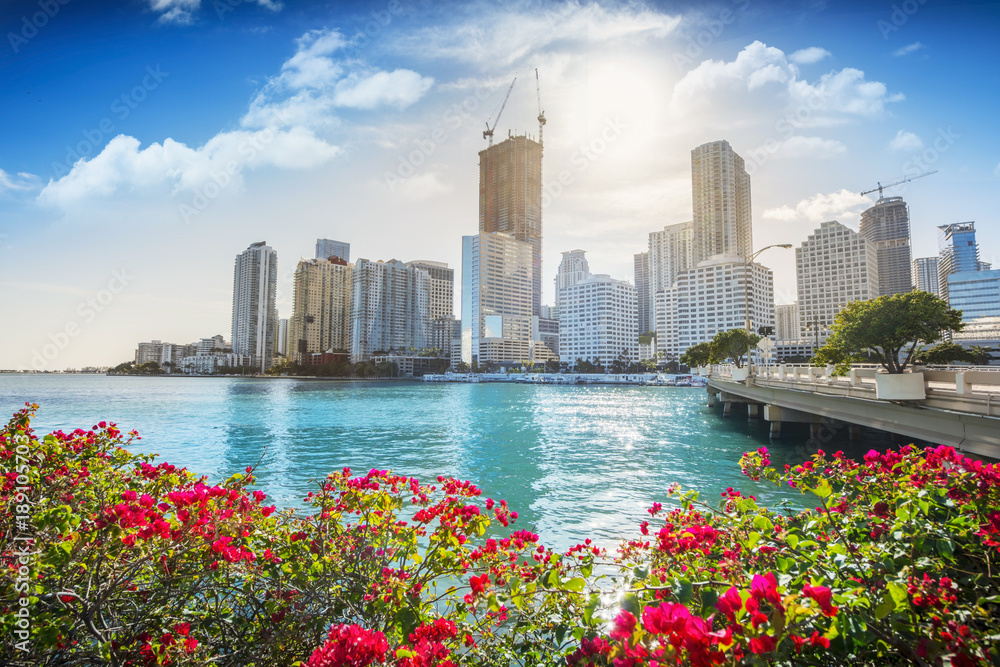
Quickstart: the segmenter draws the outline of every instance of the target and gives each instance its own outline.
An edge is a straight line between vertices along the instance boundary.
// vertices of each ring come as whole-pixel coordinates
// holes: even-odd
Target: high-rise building
[[[965,222],[939,226],[939,260],[938,264],[940,297],[949,302],[949,275],[960,272],[974,272],[980,270],[979,252],[974,221]]]
[[[430,277],[430,315],[431,319],[454,317],[454,269],[448,267],[447,263],[422,260],[407,262],[407,266],[426,270]]]
[[[836,315],[850,302],[873,299],[880,294],[879,256],[875,244],[868,241],[860,235],[837,221],[824,222],[795,250],[800,330],[806,334],[808,339],[819,345],[824,345]]]
[[[533,294],[533,246],[504,233],[481,233],[463,237],[462,298],[462,361],[468,364],[500,363],[534,359]]]
[[[655,330],[658,319],[656,310],[657,294],[672,287],[676,281],[678,273],[693,267],[693,244],[694,222],[683,223],[665,226],[663,230],[651,232],[648,237],[649,273],[649,287],[650,299],[648,310],[649,330]]]
[[[429,323],[428,347],[437,349],[439,355],[450,357],[452,352],[452,341],[461,336],[461,322],[455,319],[453,315],[450,315],[431,319]],[[456,357],[455,361],[456,365],[458,361]]]
[[[367,361],[375,352],[405,351],[412,347],[418,350],[426,348],[429,336],[431,279],[427,271],[409,266],[398,260],[372,262],[366,259],[359,259],[353,270],[353,285],[350,322],[350,350],[352,362]]]
[[[750,263],[746,278],[744,260],[730,256],[719,256],[700,263],[694,268],[679,272],[674,286],[656,294],[657,334],[657,348],[675,360],[691,346],[712,340],[717,332],[744,328],[746,324],[746,303],[749,302],[750,325],[752,332],[763,326],[774,327],[774,302],[773,275],[770,269],[756,263]]]
[[[294,275],[293,300],[293,313],[289,323],[289,340],[285,349],[291,348],[290,356],[299,364],[309,363],[310,355],[327,352],[347,352],[350,347],[350,322],[353,291],[353,265],[332,254],[329,259],[300,259]]]
[[[626,281],[612,279],[608,274],[589,275],[574,283],[560,289],[560,313],[559,358],[572,366],[578,359],[607,365],[622,357],[630,363],[639,360],[635,287]]]
[[[233,353],[250,357],[252,365],[264,371],[272,365],[277,319],[275,304],[277,281],[277,259],[275,251],[264,242],[253,243],[235,259],[232,323],[232,339]]]
[[[865,240],[874,245],[877,252],[880,292],[874,296],[891,295],[912,291],[910,231],[908,207],[901,197],[879,198],[876,204],[864,211],[861,216],[859,233]]]
[[[939,257],[914,258],[912,265],[912,281],[916,290],[928,292],[936,295],[940,295],[939,268]]]
[[[947,279],[950,308],[962,311],[963,323],[984,318],[993,318],[1000,317],[1000,270],[977,271],[962,271],[949,274]]]
[[[503,233],[531,246],[531,269],[530,292],[532,308],[531,315],[541,315],[542,197],[541,171],[542,167],[542,145],[524,136],[513,136],[480,152],[479,233]]]
[[[780,341],[799,341],[802,337],[802,332],[800,322],[800,316],[798,302],[790,304],[775,305],[775,340]]]
[[[750,178],[745,168],[744,160],[731,147],[727,141],[721,140],[702,145],[691,150],[693,212],[693,266],[717,255],[747,257],[752,251]]]
[[[577,283],[590,275],[589,265],[585,257],[585,251],[577,249],[569,251],[562,252],[562,259],[555,278],[556,294],[555,293],[557,306],[559,302],[559,295],[562,289]]]
[[[278,325],[275,349],[276,355],[283,356],[287,356],[289,323],[289,318],[279,318]]]
[[[346,262],[350,262],[350,243],[341,242],[329,239],[317,239],[315,259],[328,259],[331,257],[337,257]]]
[[[650,272],[649,251],[641,253],[634,254],[634,278],[637,301],[637,330],[641,336],[652,330],[651,317],[652,305],[650,287]]]

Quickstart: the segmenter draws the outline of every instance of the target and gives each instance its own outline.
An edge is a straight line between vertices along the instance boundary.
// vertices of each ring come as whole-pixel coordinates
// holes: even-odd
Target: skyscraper
[[[623,355],[629,363],[638,361],[638,343],[635,287],[626,281],[612,279],[608,274],[589,275],[559,290],[560,325],[559,358],[573,366],[577,359],[598,363],[607,366]]]
[[[693,213],[693,265],[721,254],[732,256],[747,257],[752,251],[750,180],[743,158],[735,153],[727,141],[723,140],[701,145],[691,151]]]
[[[504,233],[521,242],[529,244],[531,248],[531,278],[530,282],[532,315],[541,315],[542,192],[541,172],[542,166],[542,145],[524,136],[513,136],[480,152],[479,233]]]
[[[780,341],[799,341],[802,337],[798,302],[790,304],[775,305],[775,340]]]
[[[649,251],[641,253],[634,254],[634,276],[637,306],[637,330],[641,336],[652,330],[651,317],[651,311],[652,307],[650,285],[650,272]]]
[[[936,295],[940,295],[939,268],[939,257],[914,258],[912,265],[912,281],[916,290],[925,291]]]
[[[432,261],[419,260],[405,263],[410,267],[422,269],[428,272],[430,279],[430,318],[434,320],[440,318],[454,317],[454,269],[448,267],[447,263]]]
[[[944,300],[949,301],[949,275],[960,272],[972,272],[980,270],[979,254],[974,221],[939,226],[939,257],[938,266],[940,295]]]
[[[824,344],[836,316],[849,302],[869,300],[879,295],[881,275],[879,271],[878,255],[874,245],[860,235],[837,221],[824,222],[795,250],[800,331],[809,333],[808,339],[819,345]]]
[[[559,304],[559,296],[563,288],[571,286],[584,279],[590,275],[589,266],[585,256],[585,251],[577,249],[576,250],[566,251],[562,253],[562,259],[555,278],[556,288],[556,303]]]
[[[874,296],[890,295],[912,291],[910,232],[908,207],[901,197],[879,198],[876,204],[862,213],[859,232],[877,251],[880,293]]]
[[[352,279],[353,286],[351,308],[350,350],[352,362],[367,361],[374,353],[413,348],[420,350],[428,346],[430,311],[431,278],[427,271],[409,266],[395,259],[388,262],[359,259],[354,268]]]
[[[232,344],[234,354],[251,356],[251,365],[259,367],[263,371],[269,368],[272,364],[277,324],[277,315],[275,307],[277,272],[275,251],[263,242],[257,242],[235,258],[232,324]]]
[[[346,262],[350,262],[350,244],[329,239],[317,239],[315,259],[327,259],[334,256],[339,258]]]
[[[532,290],[532,246],[504,233],[482,233],[477,235],[463,237],[462,336],[462,361],[468,364],[497,363],[533,359],[534,340]]]
[[[294,275],[293,302],[293,312],[289,325],[291,355],[297,363],[307,363],[310,355],[329,351],[346,352],[350,346],[350,320],[353,289],[353,265],[333,254],[331,259],[300,259]]]

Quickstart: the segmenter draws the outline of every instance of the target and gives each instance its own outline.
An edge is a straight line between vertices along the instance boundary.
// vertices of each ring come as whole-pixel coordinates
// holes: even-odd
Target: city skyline
[[[59,348],[48,369],[119,363],[139,340],[192,340],[228,330],[232,254],[263,238],[278,254],[278,316],[291,316],[292,276],[298,256],[309,257],[318,237],[349,242],[356,256],[440,261],[461,267],[461,236],[471,233],[476,213],[476,154],[485,148],[481,130],[515,74],[519,78],[496,134],[537,132],[533,69],[538,66],[545,116],[543,304],[563,251],[580,247],[612,277],[633,281],[634,254],[646,250],[648,233],[691,220],[691,149],[725,139],[746,162],[753,181],[754,246],[802,242],[824,221],[837,220],[857,232],[859,215],[876,200],[855,193],[934,169],[939,174],[888,192],[909,204],[913,258],[935,255],[937,226],[977,219],[982,260],[992,262],[1000,232],[990,218],[998,207],[996,142],[987,110],[996,104],[995,72],[978,83],[954,74],[964,63],[988,56],[986,36],[996,24],[996,13],[973,4],[942,8],[926,5],[894,22],[892,6],[857,5],[804,9],[790,3],[706,5],[615,3],[429,7],[403,3],[349,5],[334,12],[316,4],[238,3],[220,15],[210,3],[137,3],[121,9],[109,3],[66,4],[29,38],[21,18],[32,19],[37,3],[5,4],[2,25],[25,42],[6,40],[4,105],[9,111],[0,162],[0,308],[25,315],[32,325],[5,332],[0,368],[32,368],[32,355],[48,344]],[[761,259],[775,274],[776,302],[794,301],[794,259],[778,254]]]

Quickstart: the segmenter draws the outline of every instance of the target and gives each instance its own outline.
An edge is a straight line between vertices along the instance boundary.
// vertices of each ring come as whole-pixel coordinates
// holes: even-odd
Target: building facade
[[[532,315],[541,315],[542,197],[542,145],[524,136],[513,136],[480,152],[479,233],[503,233],[531,247],[531,277]]]
[[[985,318],[991,318],[1000,317],[1000,270],[989,270],[987,271],[962,271],[949,274],[947,280],[948,301],[951,308],[962,311],[963,321],[979,320]]]
[[[350,244],[329,239],[317,239],[315,257],[317,259],[328,259],[331,257],[337,257],[345,262],[350,262]]]
[[[735,152],[726,140],[705,143],[691,151],[693,219],[693,231],[692,266],[718,255],[748,257],[752,250],[750,177],[746,171],[743,158]]]
[[[837,221],[823,222],[795,251],[800,333],[808,333],[808,338],[821,346],[828,336],[836,315],[850,302],[868,300],[879,296],[881,276],[877,246]]]
[[[353,278],[353,265],[332,254],[329,259],[301,259],[296,267],[293,290],[293,312],[289,322],[286,349],[291,348],[290,356],[296,363],[306,364],[311,354],[327,352],[347,352],[350,347],[351,304],[354,289]]]
[[[634,254],[634,279],[637,301],[637,329],[640,334],[644,334],[652,330],[651,317],[652,305],[650,287],[650,272],[649,251],[641,253]]]
[[[232,338],[233,354],[251,357],[251,364],[263,371],[268,369],[272,364],[277,324],[277,316],[275,305],[277,282],[277,254],[264,241],[253,244],[235,259],[232,321]]]
[[[975,272],[981,270],[979,258],[979,252],[974,221],[939,226],[939,257],[938,268],[940,296],[949,302],[949,283],[948,276],[954,273],[963,272]]]
[[[939,257],[926,257],[913,259],[912,270],[912,282],[916,290],[928,292],[940,296],[939,269]]]
[[[350,347],[351,361],[355,363],[368,360],[376,353],[387,353],[392,351],[421,350],[427,347],[430,318],[430,276],[426,270],[411,267],[396,259],[388,262],[359,259],[353,270],[352,280],[353,286],[350,314]]]
[[[447,263],[421,260],[407,262],[408,267],[426,270],[430,277],[430,315],[431,319],[454,317],[454,269],[448,267]]]
[[[880,198],[875,205],[865,210],[861,216],[859,233],[868,243],[873,245],[877,251],[879,282],[879,291],[875,296],[890,295],[908,292],[913,289],[912,278],[912,264],[908,207],[901,197]]]
[[[462,361],[467,364],[505,363],[533,359],[534,326],[533,277],[533,246],[504,233],[483,233],[463,237],[462,337]]]
[[[775,337],[776,341],[797,341],[802,338],[802,334],[799,309],[797,301],[790,304],[775,305]]]
[[[580,359],[607,366],[620,357],[631,363],[638,361],[637,301],[635,287],[626,281],[612,279],[609,275],[598,274],[588,276],[579,281],[560,290],[559,310],[560,314],[559,347],[559,358],[572,366]]]

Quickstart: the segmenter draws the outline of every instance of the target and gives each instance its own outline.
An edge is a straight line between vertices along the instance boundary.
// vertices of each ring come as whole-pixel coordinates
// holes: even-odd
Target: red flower
[[[743,601],[736,587],[730,587],[719,599],[716,604],[716,608],[731,621],[735,621],[735,616],[743,607]]]
[[[777,606],[781,605],[781,598],[777,590],[777,581],[774,573],[768,573],[764,576],[758,575],[754,575],[751,582],[751,594],[755,599],[759,600],[763,599]]]
[[[809,584],[805,584],[803,588],[803,594],[812,599],[817,603],[826,616],[834,616],[837,612],[838,608],[832,605],[832,593],[829,588],[821,586],[814,587]]]
[[[623,609],[614,620],[614,627],[610,634],[611,638],[619,641],[623,641],[629,638],[635,630],[637,622],[633,614]]]
[[[382,632],[370,630],[356,625],[331,625],[327,641],[313,652],[306,664],[310,667],[367,667],[376,662],[384,662],[388,644]]]
[[[776,642],[773,636],[767,635],[753,638],[750,641],[750,648],[751,652],[757,654],[773,652],[776,647]]]

